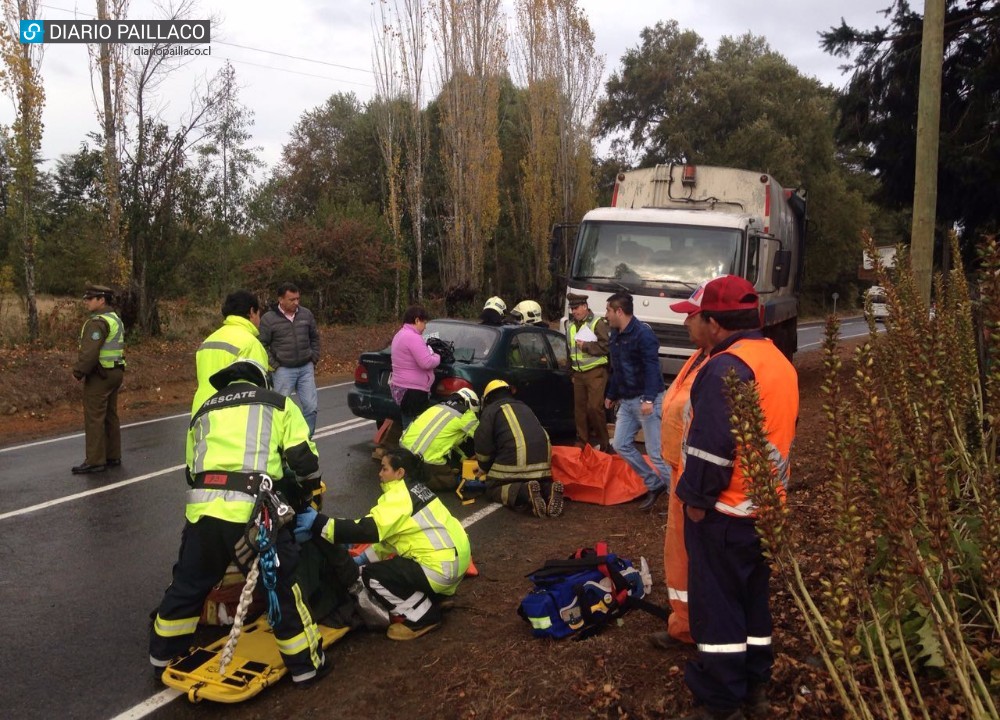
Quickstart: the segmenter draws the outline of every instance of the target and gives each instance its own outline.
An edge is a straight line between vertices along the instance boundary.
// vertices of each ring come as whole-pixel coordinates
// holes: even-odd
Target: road
[[[4,716],[24,719],[61,717],[85,720],[150,717],[159,718],[190,717],[186,704],[153,680],[147,660],[148,614],[158,603],[169,580],[183,524],[183,442],[187,414],[125,426],[123,430],[123,465],[103,474],[75,476],[68,471],[81,457],[83,438],[76,434],[0,449],[0,552],[4,565],[0,575],[0,614],[4,639],[0,701]],[[378,495],[377,474],[369,452],[374,423],[353,417],[346,406],[348,383],[321,388],[319,422],[315,437],[328,490],[324,505],[340,516],[364,514]],[[458,518],[469,524],[471,539],[497,531],[500,516],[488,513],[495,505],[460,506],[453,495],[443,498]],[[804,353],[818,348],[822,338],[822,324],[801,327],[799,347]],[[846,338],[868,333],[861,320],[844,321],[841,335]]]

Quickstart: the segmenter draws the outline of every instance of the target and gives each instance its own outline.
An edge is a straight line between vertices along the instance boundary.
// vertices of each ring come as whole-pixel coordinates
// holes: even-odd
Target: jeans
[[[314,364],[310,362],[305,365],[295,368],[280,367],[274,371],[273,376],[274,391],[289,397],[295,392],[298,398],[298,404],[301,409],[309,428],[310,438],[314,434],[316,423],[318,404],[318,395],[314,373]]]
[[[662,458],[661,447],[661,417],[664,392],[660,392],[656,397],[653,406],[653,412],[645,416],[641,412],[641,397],[621,400],[617,411],[614,437],[612,443],[615,450],[642,478],[648,491],[664,489],[669,490],[671,477],[669,469]],[[646,452],[654,468],[649,466],[635,445],[635,438],[641,426],[644,433]]]

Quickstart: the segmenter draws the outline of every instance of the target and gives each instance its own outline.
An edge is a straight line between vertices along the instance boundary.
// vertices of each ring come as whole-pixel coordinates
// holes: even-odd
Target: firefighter
[[[244,290],[239,290],[227,295],[221,310],[224,320],[223,325],[204,340],[196,353],[197,388],[192,404],[191,415],[195,414],[215,391],[210,379],[215,373],[227,367],[237,359],[249,358],[268,368],[269,360],[266,351],[259,339],[261,308],[259,300],[254,294]]]
[[[217,390],[192,417],[187,437],[187,479],[191,489],[187,492],[186,521],[173,577],[160,605],[150,634],[150,661],[158,677],[173,659],[185,653],[196,629],[205,598],[237,555],[236,551],[252,518],[263,474],[281,479],[285,462],[300,483],[319,485],[319,458],[302,413],[291,400],[271,390],[265,365],[243,358],[214,374],[209,381]],[[272,629],[285,664],[296,683],[312,682],[332,668],[319,644],[320,636],[295,575],[300,553],[289,523],[277,529],[274,539],[277,555],[275,591],[281,616]]]
[[[567,338],[570,350],[570,362],[574,395],[574,412],[578,446],[589,444],[591,435],[596,436],[601,452],[610,452],[610,445],[604,403],[604,397],[608,376],[610,328],[606,319],[593,313],[589,308],[587,295],[567,293],[567,301],[571,318],[567,328]],[[588,339],[577,337],[583,327],[589,328]]]
[[[729,274],[710,281],[690,300],[670,305],[673,312],[693,314],[691,333],[704,332],[711,351],[692,385],[682,448],[683,472],[677,483],[677,497],[685,504],[684,539],[689,558],[688,593],[691,634],[698,648],[698,660],[686,663],[685,681],[695,697],[696,707],[684,720],[740,720],[746,714],[766,718],[769,707],[767,691],[773,665],[772,622],[769,605],[769,568],[755,524],[755,509],[745,490],[746,476],[734,441],[725,377],[732,372],[742,381],[756,383],[771,452],[782,495],[789,476],[789,454],[794,438],[798,412],[797,373],[782,352],[760,332],[759,298],[751,282]]]
[[[471,438],[478,424],[479,398],[471,388],[462,388],[442,402],[427,409],[409,425],[400,440],[400,446],[411,452],[422,461],[421,476],[417,477],[435,491],[456,489],[458,484],[456,477],[458,471],[455,459],[459,462],[468,455],[461,446]]]
[[[405,449],[387,450],[381,461],[379,476],[383,493],[366,516],[358,519],[330,518],[310,508],[296,516],[296,535],[301,538],[309,536],[331,543],[373,543],[358,559],[362,563],[361,578],[365,592],[387,611],[387,638],[403,641],[415,639],[439,627],[442,615],[440,602],[444,597],[453,595],[469,567],[471,552],[468,536],[460,523],[425,484],[408,481],[407,471],[417,459]]]
[[[499,326],[504,323],[506,308],[505,302],[499,296],[493,296],[488,299],[484,305],[480,317],[480,324],[495,326]]]
[[[493,380],[485,387],[480,423],[474,434],[475,450],[480,468],[487,473],[486,490],[488,498],[511,508],[529,507],[536,517],[558,517],[563,511],[563,484],[552,481],[551,446],[548,435],[531,409],[524,403],[514,398],[509,384],[502,380]]]
[[[538,302],[531,300],[524,300],[515,305],[511,312],[511,316],[517,325],[534,325],[542,327],[549,327],[542,317],[542,309]]]

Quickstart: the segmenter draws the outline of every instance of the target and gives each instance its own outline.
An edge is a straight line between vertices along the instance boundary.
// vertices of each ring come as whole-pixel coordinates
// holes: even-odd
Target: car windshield
[[[734,229],[711,227],[677,226],[673,225],[590,221],[582,224],[572,274],[575,280],[611,279],[630,284],[674,284],[690,288],[707,279],[736,271],[741,233]]]
[[[442,340],[453,343],[455,357],[457,361],[471,362],[481,359],[488,355],[494,346],[500,334],[499,330],[495,327],[470,323],[449,322],[432,320],[428,323],[424,333],[425,338],[438,337]]]

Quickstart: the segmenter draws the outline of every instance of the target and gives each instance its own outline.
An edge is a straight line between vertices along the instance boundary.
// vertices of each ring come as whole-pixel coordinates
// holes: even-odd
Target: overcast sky
[[[335,92],[353,92],[364,102],[375,92],[371,66],[371,0],[241,0],[202,0],[195,19],[213,17],[211,56],[192,59],[160,89],[162,117],[173,124],[188,105],[195,79],[216,74],[228,58],[236,68],[243,103],[255,113],[254,143],[263,147],[262,158],[270,165],[276,161],[292,127],[305,111],[320,105]],[[867,28],[886,22],[877,10],[890,0],[771,0],[763,4],[737,0],[579,0],[595,32],[598,52],[606,58],[606,75],[619,67],[622,54],[639,44],[641,30],[661,20],[676,19],[681,29],[696,31],[714,51],[720,37],[752,33],[766,37],[770,45],[804,73],[841,88],[847,81],[837,68],[843,61],[821,51],[818,33],[839,24],[842,16],[850,25]],[[85,45],[47,44],[42,67],[46,94],[43,156],[48,160],[78,149],[87,132],[98,130]],[[41,19],[91,19],[95,13],[93,0],[74,5],[68,0],[42,0]],[[132,0],[131,19],[155,19],[162,16],[148,0]],[[14,112],[9,97],[0,98],[0,121],[8,125]],[[432,60],[425,67],[433,74]]]

